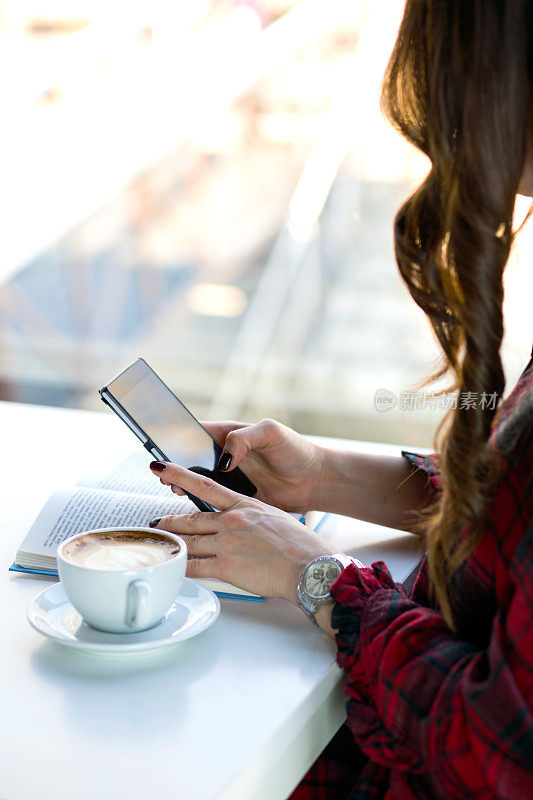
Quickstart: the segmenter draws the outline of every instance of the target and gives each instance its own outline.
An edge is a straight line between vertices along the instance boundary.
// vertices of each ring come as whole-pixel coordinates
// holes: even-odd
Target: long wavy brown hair
[[[505,384],[500,354],[503,332],[503,273],[514,237],[512,225],[515,200],[525,159],[528,118],[528,94],[532,73],[532,2],[520,0],[407,0],[404,16],[384,80],[382,102],[386,115],[402,134],[428,156],[432,166],[424,182],[402,206],[395,217],[395,251],[399,270],[415,302],[425,311],[444,354],[444,366],[433,378],[448,373],[460,398],[466,392],[475,393],[475,407],[465,408],[460,401],[437,431],[436,445],[440,451],[442,490],[424,525],[427,542],[429,574],[437,602],[450,627],[454,627],[449,591],[451,579],[482,535],[488,504],[498,482],[498,463],[488,440]]]

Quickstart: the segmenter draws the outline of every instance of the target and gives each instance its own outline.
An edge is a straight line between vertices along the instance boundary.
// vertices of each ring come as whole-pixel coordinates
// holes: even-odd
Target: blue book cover
[[[50,570],[24,567],[13,561],[13,564],[9,567],[9,571],[19,573],[35,575],[40,575],[56,579],[58,579],[58,574],[57,570]],[[214,592],[219,598],[236,599],[257,602],[262,602],[265,598],[261,596],[251,595],[246,595],[229,592],[219,591],[214,590]]]

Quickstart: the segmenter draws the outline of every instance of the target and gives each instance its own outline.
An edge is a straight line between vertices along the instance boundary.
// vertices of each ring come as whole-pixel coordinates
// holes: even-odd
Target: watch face
[[[334,561],[324,560],[326,561],[316,563],[310,565],[304,577],[303,585],[307,594],[314,598],[322,598],[328,596],[332,586],[341,573],[341,567]]]

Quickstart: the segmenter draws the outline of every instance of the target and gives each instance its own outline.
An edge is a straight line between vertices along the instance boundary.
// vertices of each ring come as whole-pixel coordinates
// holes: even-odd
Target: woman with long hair
[[[502,798],[530,800],[533,796],[533,358],[507,398],[500,354],[503,332],[503,274],[514,236],[512,224],[516,194],[533,195],[533,3],[528,0],[409,0],[385,78],[382,102],[390,121],[432,161],[428,177],[397,213],[394,232],[397,263],[412,296],[427,315],[443,352],[444,368],[458,394],[471,393],[479,402],[457,405],[439,431],[436,452],[431,456],[373,457],[322,449],[270,419],[255,425],[212,423],[210,430],[224,448],[219,467],[230,470],[241,463],[259,489],[257,498],[246,498],[175,465],[154,461],[152,471],[179,493],[184,488],[215,506],[219,512],[167,517],[152,523],[186,537],[190,552],[189,576],[220,578],[257,593],[291,600],[337,642],[339,664],[347,671],[348,721],[293,794],[295,800],[328,798]],[[411,593],[394,583],[384,563],[367,566],[332,551],[328,543],[284,512],[311,508],[333,511],[411,531],[415,512],[428,549]]]

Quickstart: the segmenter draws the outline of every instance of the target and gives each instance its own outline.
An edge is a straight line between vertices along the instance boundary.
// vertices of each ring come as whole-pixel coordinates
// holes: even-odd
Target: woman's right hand
[[[232,459],[224,471],[230,471],[240,465],[246,474],[257,487],[257,499],[287,511],[305,512],[315,507],[317,495],[325,468],[325,457],[324,450],[282,424],[270,419],[265,419],[256,424],[249,424],[233,422],[206,422],[202,423],[224,451],[219,462],[220,467]]]
[[[414,469],[402,456],[370,454],[325,448],[314,444],[284,425],[268,418],[256,424],[232,422],[202,422],[204,426],[223,449],[222,457],[232,456],[228,470],[240,465],[257,488],[257,499],[286,511],[305,512],[310,510],[329,511],[354,517],[385,526],[411,531],[413,511],[422,510],[435,499],[434,491],[427,483],[426,477],[420,469]],[[172,490],[177,494],[185,494],[176,485]]]

